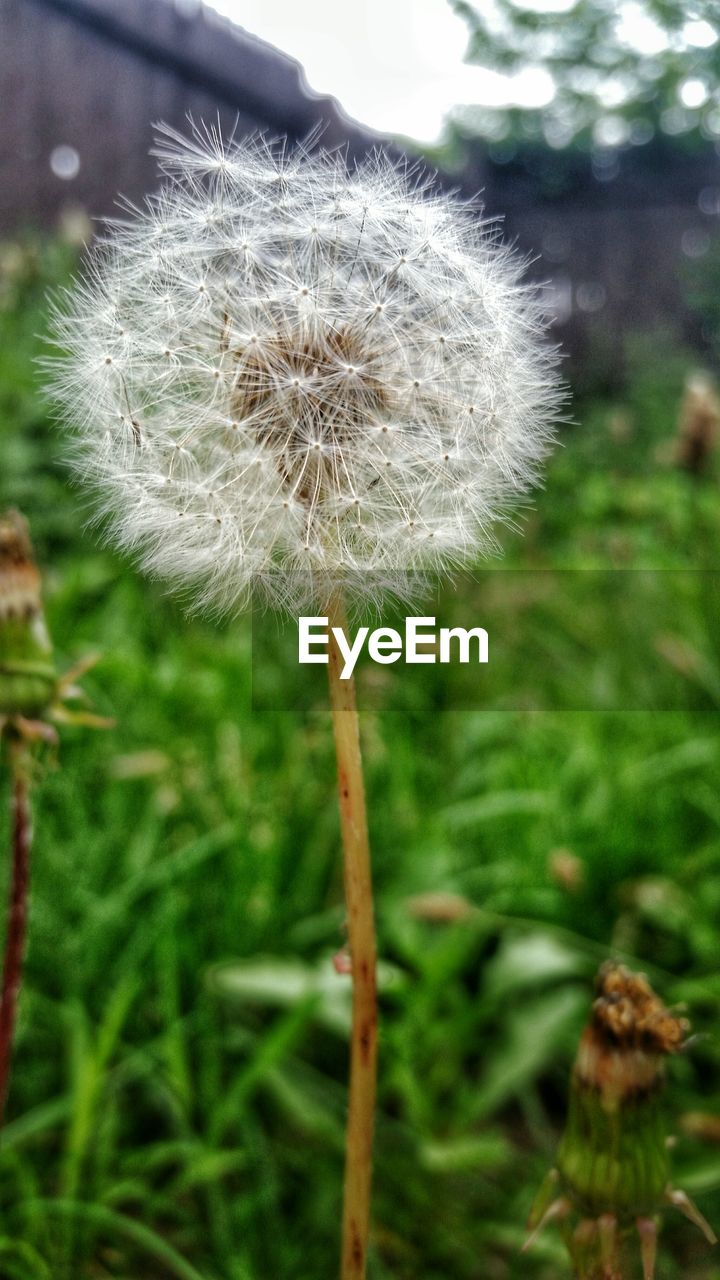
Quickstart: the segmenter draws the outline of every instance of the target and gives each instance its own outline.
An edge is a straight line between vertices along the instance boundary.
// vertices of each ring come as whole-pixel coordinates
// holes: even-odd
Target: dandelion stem
[[[24,745],[15,743],[11,745],[12,811],[11,833],[12,847],[12,863],[5,949],[0,1000],[0,1126],[2,1125],[9,1084],[13,1040],[19,991],[21,986],[27,927],[27,908],[31,839],[32,835],[27,761]]]
[[[376,955],[370,855],[355,687],[353,679],[340,680],[343,661],[332,632],[332,627],[345,627],[345,614],[342,602],[337,596],[327,607],[330,627],[329,678],[338,774],[348,935],[352,969],[352,1020],[349,1093],[343,1215],[341,1280],[361,1280],[365,1275],[369,1231],[373,1133],[376,1088],[377,1030]]]

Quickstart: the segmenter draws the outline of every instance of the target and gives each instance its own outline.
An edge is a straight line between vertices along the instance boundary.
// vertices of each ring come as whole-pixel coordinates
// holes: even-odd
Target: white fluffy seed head
[[[300,151],[291,155],[261,140],[225,145],[213,131],[198,131],[187,141],[164,127],[158,152],[167,183],[130,220],[115,224],[95,249],[83,277],[54,312],[54,338],[64,355],[52,361],[52,387],[74,436],[76,465],[94,485],[116,543],[137,553],[144,567],[182,587],[197,604],[223,611],[238,609],[253,590],[294,612],[324,605],[330,592],[342,588],[353,602],[390,593],[406,599],[422,576],[471,563],[494,546],[493,525],[533,483],[548,447],[562,396],[537,299],[520,278],[523,265],[469,205],[418,183],[381,154],[348,173],[341,156]]]

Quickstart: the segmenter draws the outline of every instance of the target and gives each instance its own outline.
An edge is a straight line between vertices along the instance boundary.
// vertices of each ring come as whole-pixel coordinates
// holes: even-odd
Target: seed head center
[[[258,337],[234,351],[235,369],[231,409],[233,418],[240,419],[252,430],[259,445],[269,450],[283,482],[297,501],[314,508],[324,500],[354,496],[352,478],[358,453],[389,410],[390,396],[378,373],[378,353],[369,348],[365,333],[316,324],[311,332],[304,328],[282,325],[268,337]]]

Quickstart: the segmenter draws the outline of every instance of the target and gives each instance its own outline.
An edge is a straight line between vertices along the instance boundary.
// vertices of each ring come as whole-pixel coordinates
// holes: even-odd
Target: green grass
[[[65,730],[57,762],[38,781],[30,944],[7,1126],[0,1155],[0,1276],[55,1280],[313,1280],[337,1274],[349,988],[330,961],[342,942],[342,901],[332,744],[321,679],[303,685],[281,642],[262,651],[247,619],[220,626],[193,618],[86,533],[84,499],[69,483],[33,368],[46,284],[67,270],[66,254],[29,248],[0,279],[0,506],[20,505],[30,519],[46,579],[47,609],[61,667],[96,649],[103,659],[84,682],[96,710],[117,718],[113,731]],[[579,404],[524,534],[507,535],[507,555],[480,582],[501,670],[483,710],[456,673],[408,684],[399,668],[380,683],[363,671],[364,735],[383,971],[380,1094],[371,1280],[562,1280],[568,1273],[560,1238],[550,1229],[529,1255],[519,1256],[527,1210],[557,1145],[574,1048],[589,1005],[592,973],[611,951],[646,969],[667,1001],[686,1000],[697,1038],[688,1054],[670,1064],[669,1113],[676,1125],[675,1178],[720,1225],[720,1148],[696,1134],[695,1112],[717,1114],[720,1103],[720,805],[719,644],[711,597],[684,570],[715,567],[720,525],[718,469],[698,482],[657,460],[673,428],[686,362],[681,355],[639,367],[625,405]],[[667,1217],[658,1280],[719,1278],[720,1262],[688,1223]],[[414,896],[439,892],[459,894],[477,910],[445,925],[418,918]],[[552,853],[560,848],[580,859],[580,883],[569,889],[552,872]],[[619,604],[599,591],[611,568],[680,571],[625,576]],[[669,633],[686,646],[682,673],[652,645]],[[538,569],[557,571],[539,602],[528,592]],[[622,410],[631,420],[631,436],[617,440],[607,425]],[[649,679],[634,698],[632,676],[651,663]]]

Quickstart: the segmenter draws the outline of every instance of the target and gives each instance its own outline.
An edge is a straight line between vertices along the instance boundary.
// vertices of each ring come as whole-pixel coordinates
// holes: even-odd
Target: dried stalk
[[[340,680],[343,661],[331,630],[329,650],[329,680],[337,761],[348,935],[352,977],[352,1019],[349,1096],[343,1211],[341,1280],[361,1280],[365,1277],[369,1234],[373,1136],[376,1089],[377,1021],[376,953],[370,856],[356,697],[353,679]],[[329,627],[346,627],[343,603],[335,598],[328,607]]]

